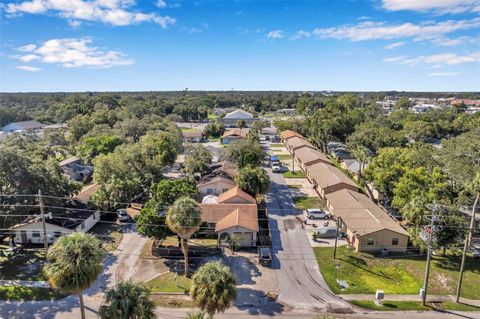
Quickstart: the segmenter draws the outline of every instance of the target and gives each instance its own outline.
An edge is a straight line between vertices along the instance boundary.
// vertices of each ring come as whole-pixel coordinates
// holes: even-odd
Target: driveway
[[[320,310],[333,309],[343,309],[350,308],[350,305],[339,298],[331,292],[320,273],[314,253],[306,233],[297,217],[300,217],[301,212],[295,209],[289,189],[282,175],[273,173],[268,168],[268,172],[271,182],[266,198],[269,217],[269,225],[272,236],[272,247],[274,255],[273,267],[276,269],[279,292],[278,301],[299,309],[316,309]]]

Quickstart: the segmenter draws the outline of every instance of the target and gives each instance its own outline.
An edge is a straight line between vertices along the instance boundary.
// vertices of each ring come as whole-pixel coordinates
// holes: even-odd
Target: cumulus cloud
[[[24,71],[31,72],[37,72],[41,70],[41,68],[31,66],[23,65],[18,65],[20,66],[16,66],[16,68]]]
[[[460,75],[460,73],[458,72],[431,72],[433,73],[428,73],[428,76],[435,77],[447,77]]]
[[[159,8],[165,8],[167,4],[166,5],[166,1],[162,0],[157,0],[156,5]]]
[[[30,45],[27,45],[17,48],[18,51],[25,52],[29,52],[33,51],[36,47],[36,45],[32,44],[28,44]]]
[[[90,67],[93,68],[107,68],[115,66],[133,64],[134,60],[119,51],[111,50],[104,51],[96,47],[91,46],[92,40],[89,38],[65,38],[61,39],[54,39],[46,41],[38,46],[32,44],[28,44],[29,54],[16,56],[14,57],[21,61],[26,62],[36,61],[49,64],[56,64],[66,68]],[[26,48],[28,46],[24,46],[18,49]]]
[[[389,44],[384,47],[385,49],[389,49],[389,50],[402,46],[406,44],[405,42],[396,42]]]
[[[413,38],[417,41],[437,38],[446,34],[461,30],[480,28],[480,18],[475,18],[470,20],[449,20],[436,23],[431,21],[419,24],[408,23],[398,24],[388,24],[381,22],[376,22],[368,21],[362,22],[356,25],[327,28],[317,28],[312,31],[311,34],[321,38],[348,39],[346,40],[357,41],[388,39]]]
[[[163,28],[175,23],[175,19],[168,16],[160,16],[156,13],[145,13],[133,11],[130,8],[135,4],[135,0],[95,0],[91,1],[81,0],[32,0],[18,3],[9,3],[5,6],[7,14],[12,15],[25,13],[34,14],[44,14],[55,13],[59,16],[68,20],[70,24],[75,27],[79,25],[80,21],[97,21],[116,26],[123,26],[137,23],[146,22],[156,23]]]
[[[284,37],[284,34],[282,30],[272,30],[267,34],[267,38],[272,39],[279,39]]]
[[[461,64],[468,63],[480,62],[480,52],[476,52],[469,54],[463,55],[459,55],[452,53],[448,53],[429,55],[424,55],[416,57],[398,56],[384,59],[383,61],[389,63],[398,63],[407,65],[412,66],[420,64],[429,64],[435,67],[439,67],[449,65],[457,65]]]
[[[413,11],[428,11],[432,10],[440,14],[449,13],[476,12],[480,12],[480,4],[478,0],[382,0],[382,7],[387,10],[392,11],[408,10]]]

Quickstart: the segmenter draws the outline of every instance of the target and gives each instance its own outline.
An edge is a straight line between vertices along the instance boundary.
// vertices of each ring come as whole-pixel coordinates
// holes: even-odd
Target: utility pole
[[[426,303],[426,299],[428,287],[429,274],[430,270],[431,258],[433,239],[434,225],[434,221],[435,221],[437,216],[436,214],[440,207],[438,204],[434,203],[432,207],[433,214],[431,215],[430,232],[428,243],[428,248],[426,266],[424,279],[423,290],[422,299],[422,303],[425,307]]]
[[[467,232],[467,236],[465,239],[461,262],[459,279],[457,287],[456,296],[456,301],[458,304],[460,297],[461,289],[465,264],[466,256],[468,248],[471,244],[472,239],[474,230],[475,220],[476,207],[477,207],[480,197],[480,192],[478,192],[476,198],[475,202],[473,206],[472,215],[471,219],[470,226]]]
[[[336,259],[337,243],[339,231],[339,223],[340,217],[337,217],[336,224],[336,233],[335,237],[334,252],[334,259]]]
[[[48,241],[46,227],[44,210],[44,206],[42,198],[41,192],[39,189],[38,194],[38,199],[41,216],[42,224],[43,228],[44,246],[45,250],[45,254],[47,254],[48,250]]]

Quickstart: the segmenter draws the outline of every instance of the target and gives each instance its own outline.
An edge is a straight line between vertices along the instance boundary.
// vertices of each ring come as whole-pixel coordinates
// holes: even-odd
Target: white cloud
[[[25,52],[30,52],[34,50],[37,46],[33,44],[28,44],[30,45],[27,45],[17,48],[18,51]]]
[[[31,66],[23,65],[18,65],[20,66],[16,66],[16,68],[24,71],[31,72],[37,72],[41,70],[41,68]]]
[[[408,10],[415,11],[428,11],[433,10],[438,13],[444,14],[445,13],[479,12],[480,12],[480,4],[478,0],[382,0],[382,7],[387,10],[392,11]]]
[[[156,5],[159,8],[165,8],[167,4],[166,5],[166,1],[162,0],[157,0]]]
[[[65,38],[63,39],[54,39],[46,41],[37,47],[29,54],[15,57],[21,61],[26,62],[37,60],[40,62],[51,64],[57,64],[63,67],[70,68],[84,67],[101,68],[107,68],[120,65],[129,65],[134,63],[134,60],[130,58],[121,52],[112,50],[104,51],[96,47],[90,46],[93,41],[89,38]]]
[[[459,55],[452,53],[448,53],[429,55],[424,55],[416,57],[410,58],[406,56],[400,56],[389,58],[384,59],[383,61],[389,63],[398,63],[412,66],[420,64],[429,64],[435,67],[439,67],[449,65],[457,65],[467,63],[480,62],[480,52],[470,53],[472,54],[463,55]]]
[[[359,41],[385,39],[413,38],[417,41],[432,39],[450,33],[457,31],[478,28],[480,27],[480,18],[476,18],[469,20],[451,20],[435,23],[431,21],[419,24],[407,23],[390,25],[380,22],[365,21],[353,26],[344,26],[328,28],[316,28],[311,33],[320,38],[324,38],[345,39],[353,41]]]
[[[307,31],[301,30],[297,32],[289,39],[294,40],[296,40],[304,38],[307,38],[311,36],[311,33]]]
[[[402,46],[406,44],[405,42],[396,42],[389,44],[384,47],[385,49],[389,49],[389,50]]]
[[[272,39],[279,39],[284,37],[284,34],[282,30],[272,30],[274,31],[270,31],[267,35],[267,38]]]
[[[71,25],[75,27],[79,25],[80,21],[97,21],[116,26],[123,26],[143,22],[150,22],[158,24],[164,28],[171,24],[175,24],[175,19],[168,16],[160,16],[156,13],[146,13],[131,11],[130,7],[135,4],[135,0],[94,0],[90,1],[82,0],[32,0],[18,3],[10,3],[6,5],[6,12],[10,15],[14,15],[23,13],[38,14],[47,14],[52,12],[63,18],[68,19]]]
[[[433,73],[428,73],[428,76],[435,77],[447,77],[460,75],[460,73],[458,72],[431,72]]]

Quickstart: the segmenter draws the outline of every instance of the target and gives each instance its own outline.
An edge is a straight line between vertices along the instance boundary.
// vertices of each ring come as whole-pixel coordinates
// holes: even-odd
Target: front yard
[[[479,307],[462,304],[458,304],[450,301],[440,303],[436,303],[433,305],[429,303],[425,306],[419,301],[384,301],[381,306],[372,301],[352,301],[351,303],[362,308],[371,310],[388,311],[401,311],[416,310],[420,311],[437,310],[443,310],[466,311],[480,311]]]
[[[52,289],[47,288],[33,287],[11,286],[2,286],[0,289],[0,300],[19,301],[30,301],[53,300],[57,300],[66,296]]]
[[[337,251],[337,260],[333,259],[333,247],[315,247],[314,251],[321,273],[333,292],[347,294],[374,294],[377,289],[384,290],[386,294],[418,294],[420,289],[423,285],[423,279],[425,267],[425,256],[415,256],[411,255],[401,256],[394,256],[386,258],[377,258],[367,253],[356,253],[348,247],[339,247]],[[438,254],[432,257],[429,286],[429,294],[455,294],[461,256],[450,253],[444,257]],[[480,299],[478,288],[480,284],[480,272],[479,261],[468,256],[466,263],[462,293],[462,297],[473,299]],[[343,291],[337,283],[337,279],[344,281],[349,285]]]
[[[145,283],[145,286],[153,292],[188,292],[190,289],[192,280],[182,275],[178,275],[175,279],[175,273],[171,272],[166,273],[162,274],[151,280]]]
[[[13,256],[8,257],[4,256],[0,256],[0,280],[17,280],[40,281],[46,280],[42,273],[42,269],[45,262],[44,252],[37,249],[25,249],[20,251],[15,252]]]
[[[317,196],[303,196],[301,197],[292,197],[292,199],[294,203],[296,208],[300,210],[304,210],[314,208],[325,208],[326,206],[326,201],[322,199]]]
[[[300,170],[296,170],[298,171],[293,172],[289,170],[283,173],[283,175],[284,178],[306,178],[306,174],[302,171]]]

